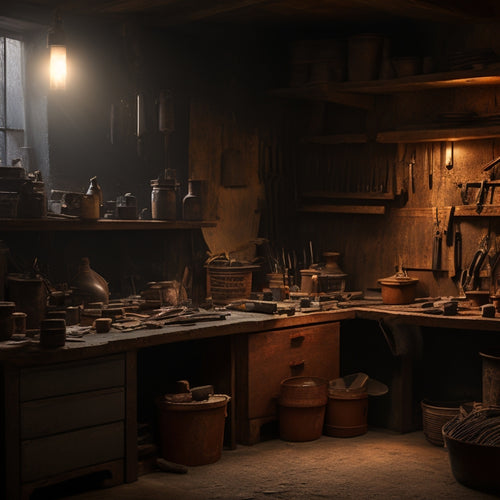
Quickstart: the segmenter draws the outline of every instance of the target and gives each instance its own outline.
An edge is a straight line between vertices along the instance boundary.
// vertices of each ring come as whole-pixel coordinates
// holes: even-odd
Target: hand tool
[[[479,275],[481,268],[488,253],[489,241],[488,234],[481,241],[478,249],[474,255],[467,270],[464,270],[461,275],[461,284],[463,291],[475,290],[479,284]]]
[[[447,225],[447,228],[445,232],[446,234],[446,245],[448,246],[452,246],[454,241],[453,225],[454,221],[455,206],[451,206],[449,213]]]
[[[462,267],[462,236],[460,230],[459,224],[457,222],[456,226],[454,242],[454,278],[461,275]]]
[[[429,189],[433,189],[433,144],[426,146],[426,150],[428,167],[428,183]]]
[[[433,241],[432,254],[432,265],[431,270],[441,270],[441,256],[442,240],[442,236],[440,228],[440,224],[438,210],[436,206],[435,211],[435,215],[436,219],[435,224],[435,229]]]

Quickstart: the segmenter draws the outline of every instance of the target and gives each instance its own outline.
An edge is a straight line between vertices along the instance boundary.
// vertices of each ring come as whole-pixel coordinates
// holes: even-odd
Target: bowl
[[[445,444],[447,449],[452,472],[456,480],[467,487],[487,492],[500,493],[500,476],[498,473],[498,464],[500,464],[500,446],[493,446],[467,442],[453,438],[444,433],[443,435]]]

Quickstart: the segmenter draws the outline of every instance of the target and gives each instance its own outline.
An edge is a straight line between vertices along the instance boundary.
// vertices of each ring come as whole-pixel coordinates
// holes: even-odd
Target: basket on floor
[[[444,441],[442,433],[442,429],[443,425],[457,415],[459,412],[460,406],[465,402],[442,402],[423,400],[421,403],[423,422],[423,431],[426,438],[430,443],[439,446],[444,446]]]

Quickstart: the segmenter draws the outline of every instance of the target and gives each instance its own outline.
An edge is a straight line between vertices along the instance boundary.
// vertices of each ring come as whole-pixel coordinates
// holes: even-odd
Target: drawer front
[[[124,426],[123,421],[111,424],[89,428],[76,431],[38,439],[25,441],[21,443],[21,476],[22,482],[35,481],[65,472],[84,467],[119,459],[124,457]]]
[[[317,325],[285,330],[280,330],[250,335],[248,339],[248,418],[257,418],[275,415],[277,411],[277,398],[279,394],[281,380],[291,376],[316,376],[330,380],[339,376],[339,323]]]
[[[27,402],[22,403],[20,412],[21,422],[21,439],[29,439],[108,423],[123,420],[125,411],[125,397],[123,387],[91,392]]]
[[[123,386],[125,379],[125,360],[124,355],[115,355],[68,363],[63,363],[47,366],[23,369],[20,376],[20,400],[25,401],[63,395],[114,387]]]

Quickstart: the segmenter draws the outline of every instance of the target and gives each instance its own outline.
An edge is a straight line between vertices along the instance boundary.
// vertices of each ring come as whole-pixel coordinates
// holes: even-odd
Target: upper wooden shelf
[[[383,143],[409,143],[430,142],[451,141],[474,140],[500,137],[500,125],[485,125],[481,126],[474,126],[446,128],[425,128],[406,130],[400,130],[379,132],[376,137],[376,142]]]
[[[446,72],[424,74],[392,79],[355,82],[351,81],[345,82],[329,82],[306,85],[299,87],[277,89],[269,91],[273,95],[298,99],[321,100],[359,108],[370,109],[374,106],[374,94],[389,94],[445,88],[500,85],[500,65],[496,64],[484,69]]]
[[[0,230],[5,231],[99,231],[122,230],[161,230],[184,229],[194,229],[204,227],[216,227],[216,221],[172,221],[150,220],[126,220],[100,219],[96,221],[88,221],[76,219],[42,218],[40,219],[0,219]]]

